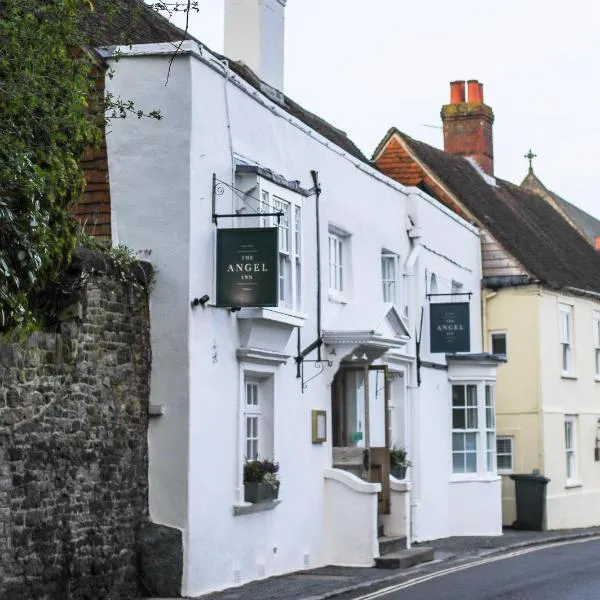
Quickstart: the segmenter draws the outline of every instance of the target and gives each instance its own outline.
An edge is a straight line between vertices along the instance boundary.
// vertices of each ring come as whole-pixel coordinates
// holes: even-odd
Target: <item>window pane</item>
[[[465,390],[464,386],[456,386],[456,385],[452,387],[452,394],[453,406],[457,407],[461,407],[465,405]]]
[[[477,471],[477,455],[474,451],[473,453],[467,453],[466,456],[466,468],[465,472],[472,473],[478,472]]]
[[[465,417],[465,413],[464,409],[460,408],[461,409],[453,409],[452,414],[453,412],[453,421],[452,425],[453,429],[465,429],[466,424]]]
[[[467,422],[466,429],[476,429],[478,426],[478,412],[477,408],[470,408],[466,410],[467,416]]]
[[[467,405],[470,406],[477,406],[477,386],[475,385],[467,385]]]
[[[477,448],[477,434],[475,433],[466,433],[465,436],[465,446],[467,450],[468,451],[472,451],[476,452]]]
[[[460,433],[454,433],[452,436],[452,447],[453,451],[460,451],[464,450],[464,434]]]
[[[456,454],[453,454],[453,472],[456,473],[465,473],[464,454],[461,453],[459,454],[454,453]]]
[[[506,334],[502,333],[492,334],[491,338],[492,340],[492,354],[499,354],[506,355],[507,353],[506,338]]]

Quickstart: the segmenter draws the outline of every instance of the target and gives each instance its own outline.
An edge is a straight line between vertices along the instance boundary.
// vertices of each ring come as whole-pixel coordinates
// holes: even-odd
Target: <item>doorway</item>
[[[333,466],[350,471],[366,481],[380,483],[382,488],[378,500],[378,513],[389,514],[390,509],[389,490],[389,380],[387,367],[383,365],[351,365],[342,364],[334,379],[332,387],[332,414]]]

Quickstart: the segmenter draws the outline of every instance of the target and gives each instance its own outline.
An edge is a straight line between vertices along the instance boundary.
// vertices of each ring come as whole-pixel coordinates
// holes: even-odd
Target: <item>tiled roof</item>
[[[173,24],[167,19],[140,0],[94,0],[95,10],[82,12],[82,27],[89,39],[89,43],[95,47],[104,46],[169,42],[179,41],[184,38],[184,32]]]
[[[597,236],[600,236],[600,221],[576,206],[567,201],[553,192],[549,190],[550,194],[555,200],[579,227],[582,232],[593,246],[595,245]]]
[[[520,262],[535,279],[554,287],[573,287],[600,293],[600,255],[564,218],[557,210],[541,197],[509,182],[496,178],[496,185],[489,185],[468,160],[445,152],[413,139],[394,129],[395,134],[402,138],[413,154],[465,207],[475,218],[479,225],[487,229],[506,250]]]
[[[586,237],[591,244],[595,247],[596,243],[596,239],[600,234],[600,221],[547,188],[531,169],[520,185],[525,189],[546,198],[565,214],[567,218],[571,220],[573,225]]]
[[[96,0],[96,11],[86,14],[83,27],[89,36],[91,45],[102,46],[172,42],[182,40],[185,32],[173,25],[165,18],[139,0]],[[344,132],[336,128],[323,119],[305,109],[285,95],[281,95],[282,99],[280,103],[284,110],[360,161],[370,164],[368,160],[355,144],[350,140]],[[253,71],[241,62],[230,61],[230,67],[234,73],[258,90],[262,92],[264,87],[261,81]],[[111,9],[102,10],[102,2],[107,2]],[[200,41],[188,34],[187,38],[192,39],[205,47]],[[209,50],[214,55],[222,59],[217,53]]]

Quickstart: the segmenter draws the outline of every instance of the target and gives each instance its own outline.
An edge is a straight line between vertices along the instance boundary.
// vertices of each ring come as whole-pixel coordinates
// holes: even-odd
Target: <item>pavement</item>
[[[434,560],[411,568],[393,571],[374,568],[354,568],[329,566],[296,572],[252,582],[241,586],[201,596],[202,600],[323,600],[348,597],[411,579],[418,575],[431,573],[454,564],[472,561],[482,557],[536,545],[600,536],[600,527],[541,532],[504,529],[502,536],[453,537],[429,541],[419,544],[413,544],[413,547],[424,546],[433,547],[435,551]],[[152,600],[172,600],[156,598]]]

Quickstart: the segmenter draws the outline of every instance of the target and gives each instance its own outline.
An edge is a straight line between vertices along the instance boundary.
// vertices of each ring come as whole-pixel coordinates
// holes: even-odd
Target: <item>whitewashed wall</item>
[[[408,209],[425,229],[424,239],[431,250],[423,249],[415,276],[407,280],[412,335],[423,300],[425,269],[455,278],[475,293],[471,307],[478,307],[479,249],[476,232],[433,201],[415,196],[410,200],[404,190],[307,129],[231,74],[227,82],[218,66],[208,54],[201,58],[193,44],[174,61],[168,86],[164,86],[168,57],[151,55],[172,49],[167,46],[125,48],[106,87],[113,93],[132,98],[143,108],[162,110],[164,120],[116,121],[108,138],[112,201],[118,224],[118,239],[136,250],[151,250],[150,260],[158,267],[157,286],[152,299],[153,364],[151,403],[166,405],[165,415],[153,421],[150,430],[150,509],[152,520],[184,530],[184,563],[183,594],[192,596],[262,577],[323,564],[326,558],[323,527],[325,517],[324,472],[331,464],[331,442],[313,446],[310,435],[311,409],[330,410],[330,385],[338,364],[310,382],[303,395],[292,358],[285,365],[254,366],[274,375],[275,458],[281,464],[280,504],[271,511],[234,516],[234,506],[240,502],[241,451],[238,438],[241,395],[241,367],[236,355],[239,314],[214,307],[213,266],[215,228],[211,221],[212,175],[232,183],[232,154],[312,188],[310,169],[318,170],[322,188],[321,221],[324,328],[343,307],[327,300],[327,233],[330,222],[351,232],[353,278],[349,302],[382,302],[380,255],[382,248],[396,252],[405,260],[412,246],[405,232]],[[469,499],[450,495],[448,484],[450,457],[449,388],[445,373],[423,371],[424,386],[414,390],[413,341],[395,364],[402,364],[408,378],[407,402],[418,408],[413,431],[418,503],[414,513],[424,538],[453,534],[447,517],[451,502]],[[316,272],[314,196],[304,200],[303,307],[302,348],[316,338]],[[472,311],[472,351],[479,349],[479,309]],[[231,212],[235,205],[228,192],[219,199],[218,212]],[[191,298],[210,294],[209,306],[190,308]],[[296,332],[287,345],[287,354],[296,355]]]

